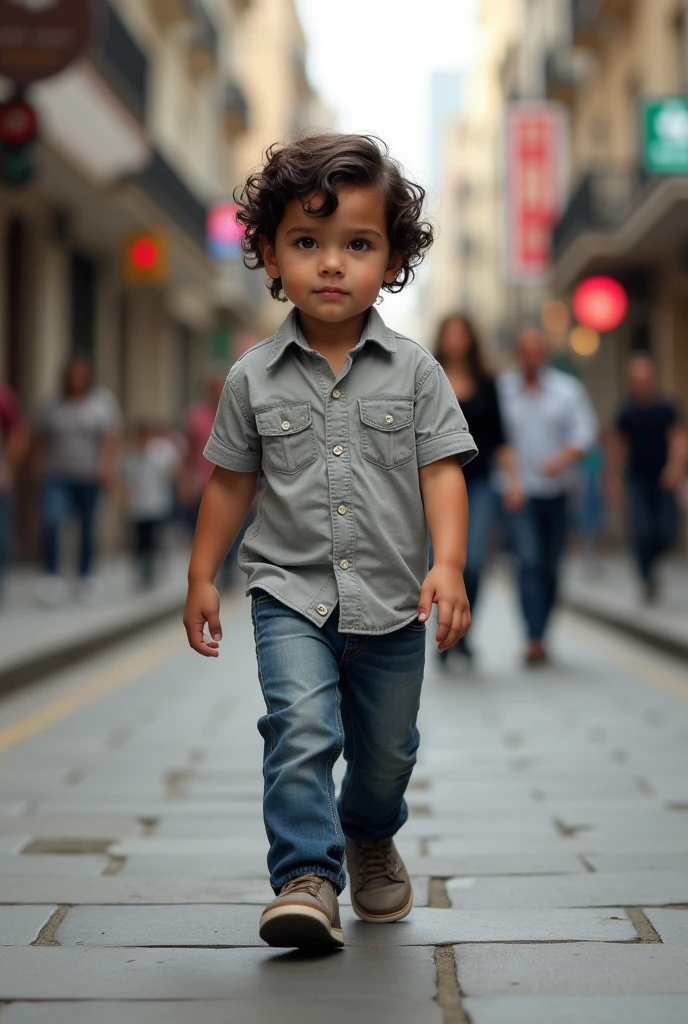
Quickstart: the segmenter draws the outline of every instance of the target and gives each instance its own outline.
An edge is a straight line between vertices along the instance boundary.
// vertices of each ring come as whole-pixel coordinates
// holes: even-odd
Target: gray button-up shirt
[[[388,329],[375,309],[371,309],[366,328],[336,377],[327,359],[310,348],[303,336],[294,310],[273,336],[244,353],[229,373],[205,455],[214,464],[238,472],[263,470],[267,483],[256,520],[246,533],[238,560],[248,579],[247,590],[261,588],[321,627],[339,603],[339,627],[342,632],[379,635],[401,628],[416,618],[420,587],[427,572],[428,536],[419,482],[418,468],[455,454],[463,465],[478,451],[448,380],[436,360],[420,345]]]

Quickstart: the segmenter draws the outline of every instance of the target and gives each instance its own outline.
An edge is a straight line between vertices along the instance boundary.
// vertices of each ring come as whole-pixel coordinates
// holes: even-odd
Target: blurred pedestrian
[[[493,470],[499,465],[505,473],[504,503],[508,509],[515,511],[523,506],[524,496],[517,473],[513,450],[506,442],[495,380],[487,367],[482,347],[472,321],[464,314],[457,312],[445,317],[440,326],[435,347],[436,358],[444,370],[466,418],[469,430],[477,445],[478,455],[463,468],[470,510],[466,562],[464,577],[468,599],[474,614],[482,574],[487,558],[490,537],[494,526],[497,498],[494,487]],[[465,635],[456,646],[456,650],[470,660],[474,654]],[[445,651],[440,655],[444,660],[449,652]]]
[[[644,353],[632,356],[627,367],[628,397],[618,412],[612,450],[611,487],[613,499],[619,501],[624,475],[626,488],[632,545],[645,600],[652,601],[657,598],[657,562],[670,548],[675,535],[677,519],[677,495],[683,483],[688,463],[688,439],[675,403],[658,392],[654,364],[650,356]]]
[[[542,664],[548,657],[544,642],[549,619],[556,602],[560,563],[564,552],[568,523],[568,500],[575,483],[575,467],[586,452],[595,442],[597,431],[596,418],[585,390],[577,378],[549,366],[549,353],[545,337],[538,328],[528,328],[518,334],[515,346],[516,368],[499,378],[499,391],[507,436],[514,449],[520,482],[527,499],[522,509],[507,516],[511,544],[517,560],[520,602],[529,637],[524,661],[529,665]]]
[[[85,599],[93,594],[96,582],[93,573],[96,539],[96,516],[101,492],[115,481],[121,424],[121,416],[117,401],[110,391],[94,384],[92,366],[88,359],[76,355],[65,367],[61,395],[46,403],[39,415],[36,434],[36,460],[42,483],[43,542],[42,560],[44,576],[38,583],[36,594],[40,603],[55,604],[63,597],[66,589],[61,570],[60,544],[62,528],[72,515],[79,522],[80,536],[78,563],[79,595]]]
[[[605,521],[605,505],[604,482],[606,459],[605,438],[601,435],[596,443],[586,452],[581,461],[576,506],[576,522],[580,537],[584,569],[594,576],[602,570],[601,551]]]
[[[162,536],[165,528],[169,522],[174,508],[174,481],[180,465],[180,455],[174,443],[162,435],[152,424],[141,421],[134,430],[133,443],[123,458],[122,473],[125,500],[132,526],[132,552],[139,586],[143,589],[149,589],[156,584]]]
[[[5,570],[8,562],[11,539],[11,498],[16,474],[25,456],[28,444],[28,435],[18,398],[11,388],[0,382],[0,602],[3,598]]]
[[[179,496],[186,522],[193,533],[195,527],[202,495],[214,468],[204,455],[204,450],[211,434],[225,379],[222,375],[213,374],[206,380],[203,399],[192,406],[187,413],[185,425],[186,455],[180,474],[178,484]]]

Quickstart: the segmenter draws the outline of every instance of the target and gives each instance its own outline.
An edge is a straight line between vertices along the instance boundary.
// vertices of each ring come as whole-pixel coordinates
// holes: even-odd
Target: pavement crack
[[[578,858],[587,872],[592,873],[596,873],[596,869],[584,854],[578,854]]]
[[[126,858],[110,856],[108,860],[108,864],[103,872],[103,876],[115,876],[119,874],[123,868],[126,862]]]
[[[71,908],[69,905],[60,905],[40,931],[36,939],[30,944],[33,946],[41,946],[56,947],[60,944],[55,940],[55,935],[59,926],[62,922]]]
[[[647,917],[642,908],[638,907],[625,907],[625,912],[635,928],[638,935],[639,942],[644,943],[662,943],[661,938]]]
[[[553,822],[555,827],[560,835],[566,838],[574,838],[581,833],[592,831],[592,826],[586,825],[571,826],[567,824],[560,819],[554,817]]]
[[[35,840],[22,849],[22,855],[96,855],[107,854],[109,847],[116,842],[116,838],[80,838],[59,837],[55,838],[46,838]]]
[[[441,878],[431,878],[429,884],[429,897],[428,906],[435,908],[442,908],[446,909],[451,908],[451,902],[447,892],[445,880]]]
[[[435,1000],[443,1012],[443,1024],[470,1024],[470,1019],[462,1006],[462,996],[459,983],[454,948],[450,946],[437,946],[434,951],[434,958],[437,975],[437,993]]]

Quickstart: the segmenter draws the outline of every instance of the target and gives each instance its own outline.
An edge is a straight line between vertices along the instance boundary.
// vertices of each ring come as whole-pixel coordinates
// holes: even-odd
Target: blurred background
[[[472,317],[496,367],[508,364],[514,331],[529,323],[543,326],[557,366],[581,377],[605,431],[613,425],[625,391],[625,365],[630,352],[651,352],[657,366],[657,390],[683,406],[688,399],[688,2],[668,0],[426,0],[421,10],[409,0],[349,0],[344,8],[312,0],[0,0],[0,361],[3,485],[0,507],[11,581],[43,561],[43,578],[55,574],[45,522],[61,525],[64,495],[46,497],[38,486],[47,461],[88,459],[93,486],[108,484],[95,526],[77,556],[84,579],[91,573],[89,545],[114,553],[130,545],[127,519],[147,518],[176,522],[178,551],[188,539],[206,470],[201,455],[221,380],[238,354],[273,330],[286,311],[269,297],[263,276],[242,266],[231,194],[268,145],[310,127],[375,132],[428,192],[428,209],[439,227],[438,241],[412,289],[386,298],[382,311],[391,325],[431,346],[443,316],[458,309]],[[79,429],[97,431],[101,449],[86,454],[68,439],[60,401],[83,394],[97,395]],[[624,518],[614,509],[597,526],[600,545],[625,544]],[[72,496],[82,521],[96,515],[85,489]],[[685,516],[677,532],[676,566],[686,545]],[[133,545],[144,559],[151,539],[140,535]],[[39,588],[38,598],[60,598]]]

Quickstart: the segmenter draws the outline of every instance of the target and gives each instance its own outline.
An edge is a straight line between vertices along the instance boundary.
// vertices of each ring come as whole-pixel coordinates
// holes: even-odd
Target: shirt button
[[[332,397],[335,399],[339,399],[341,396],[341,392],[339,389],[335,389],[332,393]]]
[[[347,513],[348,509],[345,505],[340,505],[337,510],[339,515],[343,516]]]
[[[343,454],[344,450],[342,446],[338,445],[333,448],[333,454],[336,456],[340,456]]]
[[[385,421],[388,425],[393,423],[393,416],[389,414],[385,416]]]
[[[326,606],[322,604],[319,604],[316,609],[317,613],[322,616],[328,615],[327,614],[328,610]]]
[[[341,569],[345,570],[349,569],[351,563],[348,560],[344,559],[339,562]]]
[[[289,421],[286,420],[281,423],[281,429],[285,431],[290,429],[291,425]]]

